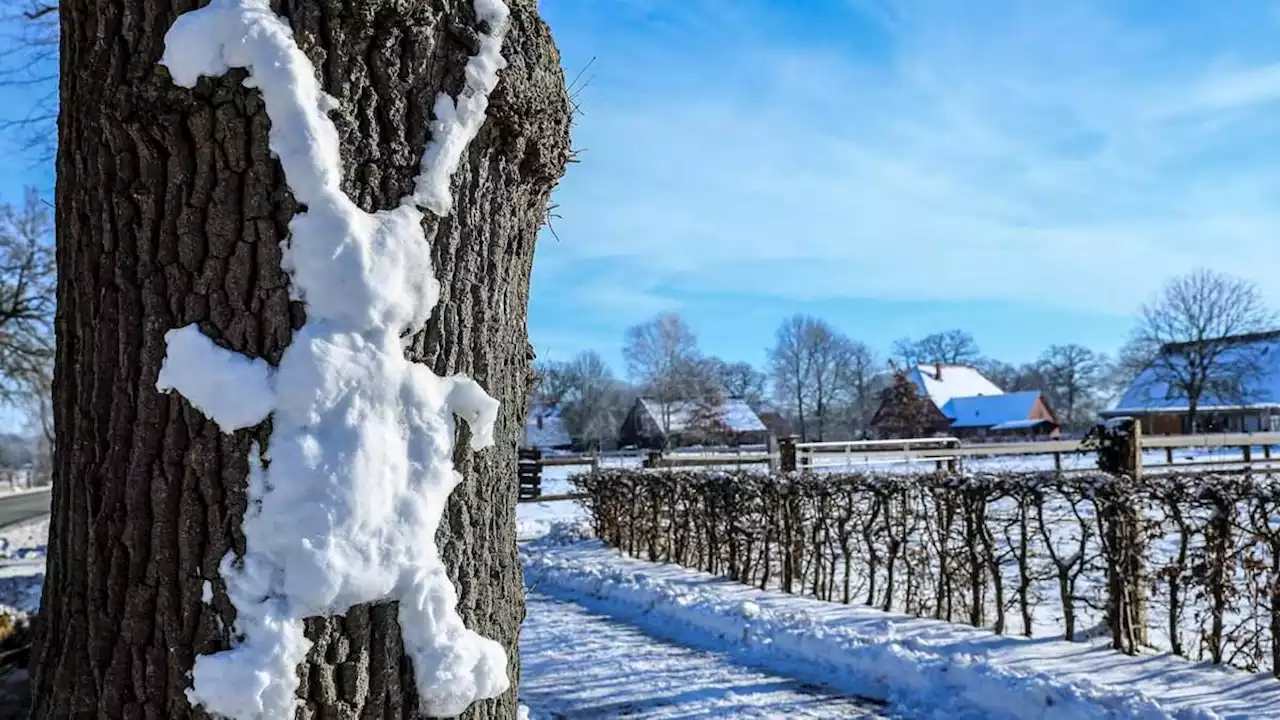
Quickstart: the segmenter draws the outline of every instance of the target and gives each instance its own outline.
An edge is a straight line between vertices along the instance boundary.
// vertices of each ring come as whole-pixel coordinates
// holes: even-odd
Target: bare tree
[[[796,419],[796,427],[802,439],[807,439],[807,421],[806,412],[810,395],[808,380],[811,374],[813,358],[806,348],[805,341],[806,329],[813,319],[803,315],[795,315],[783,321],[776,332],[774,345],[768,354],[775,396],[781,407],[790,411]]]
[[[1081,429],[1092,420],[1092,411],[1097,409],[1096,399],[1104,377],[1105,359],[1090,349],[1077,344],[1052,345],[1042,355],[1038,363],[1049,389],[1049,396],[1060,416],[1061,424],[1073,430]]]
[[[776,333],[775,345],[770,352],[770,363],[776,401],[797,418],[797,428],[803,438],[815,437],[820,440],[826,436],[840,410],[841,400],[848,398],[850,381],[854,374],[853,367],[860,367],[868,361],[869,352],[821,319],[802,315],[797,315],[784,321]]]
[[[1186,403],[1188,428],[1192,433],[1198,429],[1198,414],[1205,399],[1226,403],[1246,403],[1256,392],[1256,383],[1266,370],[1263,345],[1248,341],[1250,335],[1274,329],[1275,316],[1266,306],[1258,289],[1251,281],[1206,269],[1200,269],[1170,281],[1157,296],[1141,308],[1138,322],[1126,351],[1130,363],[1139,363],[1145,370],[1138,374],[1135,389],[1159,400],[1178,400]]]
[[[920,349],[916,341],[910,338],[901,338],[894,342],[892,348],[892,356],[906,368],[910,369],[923,363],[924,361],[920,354]]]
[[[816,437],[818,441],[826,440],[832,424],[832,416],[836,413],[840,398],[846,394],[854,344],[848,337],[836,331],[823,320],[814,320],[808,327],[804,337],[805,348],[812,358],[810,379],[813,407],[813,416],[816,426]]]
[[[1014,386],[1020,383],[1023,375],[1023,370],[1017,366],[994,358],[984,357],[974,362],[974,367],[985,377],[1002,390],[1007,392],[1012,391]]]
[[[531,390],[531,397],[533,405],[543,408],[556,408],[560,406],[570,391],[570,380],[567,363],[551,361],[539,361],[534,366],[532,372],[534,380]]]
[[[33,159],[44,161],[51,159],[56,145],[56,121],[58,109],[58,86],[59,4],[43,0],[0,0],[0,25],[3,29],[4,50],[0,52],[0,88],[7,87],[21,90],[24,95],[31,98],[30,104],[19,114],[0,113],[0,130],[9,133],[17,146],[30,152]]]
[[[1106,393],[1118,397],[1123,396],[1130,388],[1134,386],[1138,378],[1146,369],[1150,361],[1150,354],[1147,348],[1131,334],[1129,338],[1121,348],[1114,361],[1110,363],[1103,381]]]
[[[584,446],[598,449],[615,440],[627,409],[625,388],[615,377],[600,355],[592,350],[580,354],[561,368],[564,378],[565,392],[561,399],[561,413],[566,429],[575,441]]]
[[[750,363],[744,362],[729,363],[719,358],[708,358],[710,371],[719,381],[725,394],[729,397],[741,399],[754,408],[758,408],[763,401],[767,378],[765,374],[755,369]]]
[[[969,364],[977,361],[980,356],[979,349],[972,335],[959,329],[955,329],[928,335],[918,340],[902,339],[894,343],[894,354],[898,356],[908,368],[921,364],[935,363],[950,364]]]
[[[712,413],[722,398],[718,391],[718,383],[711,378],[709,368],[701,356],[694,331],[675,313],[663,313],[647,322],[632,327],[627,331],[623,352],[631,379],[641,386],[641,391],[659,405],[659,426],[669,441],[679,420],[686,420],[689,412]]]
[[[1048,394],[1048,382],[1043,369],[1038,363],[1026,363],[1019,366],[991,358],[980,358],[971,363],[981,374],[1005,392],[1039,391]]]
[[[885,387],[888,376],[877,370],[880,366],[875,354],[867,345],[861,342],[854,341],[849,343],[840,372],[838,383],[845,411],[847,429],[850,435],[856,437],[866,434],[878,400],[879,394]]]
[[[37,410],[48,400],[53,359],[56,267],[53,250],[52,214],[48,205],[36,191],[28,189],[23,206],[0,205],[0,401],[26,409]]]

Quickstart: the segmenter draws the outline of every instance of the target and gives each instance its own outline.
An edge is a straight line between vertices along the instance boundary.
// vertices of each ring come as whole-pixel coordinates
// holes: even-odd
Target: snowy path
[[[1125,656],[1096,644],[1013,638],[978,629],[755,589],[695,571],[628,558],[596,541],[556,533],[520,546],[525,578],[536,591],[576,603],[682,645],[708,649],[765,672],[822,683],[838,692],[888,701],[888,711],[898,716],[987,720],[1247,720],[1280,717],[1280,683],[1270,677],[1205,666],[1167,655]],[[574,659],[583,640],[562,638],[554,649],[561,661]],[[646,664],[627,665],[633,652],[623,650],[621,672],[648,675]],[[586,654],[571,678],[583,679],[594,670],[595,658]],[[541,605],[530,605],[528,623],[538,623]],[[541,639],[532,629],[529,640]]]
[[[607,718],[632,716],[650,718],[778,718],[885,718],[876,705],[852,699],[823,688],[734,664],[721,655],[687,648],[650,637],[637,629],[591,612],[579,605],[531,591],[527,598],[528,612],[521,634],[521,701],[530,707],[535,718]]]

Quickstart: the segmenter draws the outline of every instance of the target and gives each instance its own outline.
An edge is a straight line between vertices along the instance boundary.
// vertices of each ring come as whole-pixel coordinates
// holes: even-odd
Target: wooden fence
[[[1016,443],[965,444],[953,437],[892,440],[817,442],[800,442],[795,438],[779,439],[776,450],[762,446],[671,451],[628,451],[540,457],[536,467],[581,467],[590,472],[598,471],[607,460],[634,460],[647,469],[705,468],[744,469],[753,467],[786,471],[832,468],[873,470],[886,465],[914,465],[941,471],[963,470],[965,462],[996,458],[1051,456],[1053,470],[1063,473],[1090,472],[1094,466],[1069,469],[1063,459],[1071,456],[1094,455],[1097,451],[1076,440],[1057,440]],[[1161,472],[1174,469],[1231,470],[1280,470],[1280,452],[1272,452],[1280,443],[1280,433],[1233,433],[1140,437],[1142,451],[1163,451],[1164,462],[1146,462],[1140,453],[1136,472]],[[1239,458],[1216,458],[1176,461],[1176,451],[1190,449],[1239,450]],[[548,500],[539,491],[531,496],[521,495],[521,502]],[[562,499],[578,499],[575,494]]]
[[[597,537],[635,556],[697,568],[744,583],[846,603],[853,603],[1032,636],[1036,626],[1060,616],[1063,639],[1080,640],[1086,616],[1100,617],[1114,648],[1134,655],[1151,646],[1209,662],[1280,675],[1280,528],[1274,521],[1280,509],[1280,477],[1269,471],[1206,472],[1182,462],[1176,472],[1144,474],[1142,470],[1143,436],[1132,420],[1100,427],[1081,449],[1097,453],[1097,468],[1080,474],[1048,471],[904,474],[857,470],[849,472],[728,472],[612,470],[578,477]],[[1213,437],[1211,446],[1250,449],[1280,440],[1275,434]],[[1203,447],[1205,437],[1155,439],[1151,447]],[[922,450],[931,453],[966,449],[942,447]]]

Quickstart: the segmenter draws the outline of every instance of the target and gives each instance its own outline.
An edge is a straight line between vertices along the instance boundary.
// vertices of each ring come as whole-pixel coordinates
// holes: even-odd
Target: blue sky
[[[894,339],[957,327],[972,331],[985,353],[1013,362],[1029,360],[1051,343],[1076,342],[1113,352],[1130,328],[1132,311],[1170,276],[1203,265],[1255,279],[1276,307],[1280,300],[1280,2],[1241,0],[902,1],[884,0],[540,0],[571,78],[587,65],[573,140],[582,153],[556,193],[558,239],[545,231],[536,254],[529,328],[541,358],[564,359],[583,349],[596,348],[621,372],[620,344],[626,327],[668,309],[688,318],[707,353],[761,363],[778,322],[797,311],[816,314],[885,353]],[[51,188],[51,173],[11,152],[1,197],[16,200],[25,182]],[[11,88],[0,94],[11,109],[30,100]]]
[[[897,2],[893,0],[541,0],[571,78],[590,62],[573,140],[582,153],[556,193],[558,239],[544,232],[535,259],[529,330],[541,358],[564,359],[585,348],[599,349],[619,368],[624,328],[663,310],[676,310],[692,322],[705,352],[760,363],[778,322],[797,311],[816,314],[883,352],[898,337],[960,327],[972,332],[986,353],[1012,362],[1031,360],[1050,343],[1077,342],[1111,353],[1125,339],[1134,309],[1170,277],[1202,265],[1251,278],[1280,305],[1280,3],[1251,0]]]

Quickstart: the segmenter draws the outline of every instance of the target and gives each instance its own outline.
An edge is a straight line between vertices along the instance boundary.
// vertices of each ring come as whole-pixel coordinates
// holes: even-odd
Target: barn
[[[915,385],[920,396],[927,399],[937,411],[936,422],[928,423],[938,432],[944,432],[963,438],[993,439],[1056,436],[1060,428],[1055,414],[1042,393],[1035,391],[1006,393],[974,368],[966,365],[937,363],[930,365],[918,365],[905,372],[905,377]],[[883,403],[895,400],[894,394],[886,394],[876,418],[893,418],[900,414],[887,411]],[[895,437],[893,427],[875,427],[880,437]]]
[[[1056,418],[1043,395],[1037,391],[1026,391],[993,395],[951,398],[940,410],[950,420],[949,430],[952,435],[961,438],[1005,438],[1050,437],[1057,435],[1059,428]]]
[[[657,399],[643,397],[638,399],[624,420],[620,433],[620,443],[624,446],[658,449],[669,447],[684,447],[696,445],[742,445],[763,444],[768,441],[769,431],[749,405],[741,398],[728,398],[712,406],[697,401],[681,400],[664,404]]]
[[[1239,358],[1231,353],[1248,353],[1250,367],[1255,365],[1262,371],[1243,379],[1241,387],[1230,393],[1207,389],[1198,403],[1196,429],[1191,427],[1189,402],[1184,392],[1165,383],[1156,371],[1148,368],[1136,377],[1114,408],[1101,413],[1104,418],[1133,417],[1139,420],[1144,433],[1160,435],[1186,434],[1196,432],[1280,432],[1280,331],[1233,336],[1214,341],[1232,345],[1231,351],[1220,356],[1220,362],[1238,364]],[[1160,349],[1162,354],[1186,353],[1185,344],[1171,344]]]

